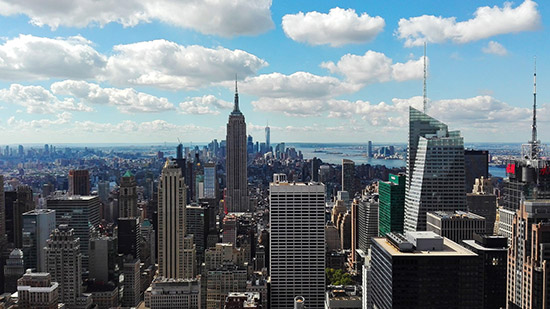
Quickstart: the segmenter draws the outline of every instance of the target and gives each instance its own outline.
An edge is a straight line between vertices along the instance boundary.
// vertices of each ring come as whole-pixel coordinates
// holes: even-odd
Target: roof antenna
[[[423,70],[424,75],[423,80],[423,111],[426,115],[427,109],[427,81],[426,83],[427,77],[427,72],[426,53],[426,46],[427,44],[425,40],[424,45],[424,49],[423,66],[424,72]]]

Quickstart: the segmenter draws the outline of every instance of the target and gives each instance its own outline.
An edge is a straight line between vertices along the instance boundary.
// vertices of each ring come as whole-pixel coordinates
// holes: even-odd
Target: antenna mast
[[[424,72],[423,70],[424,75],[423,80],[423,112],[426,113],[427,111],[427,81],[426,83],[427,77],[427,72],[426,53],[426,42],[424,42],[424,49],[423,66]]]

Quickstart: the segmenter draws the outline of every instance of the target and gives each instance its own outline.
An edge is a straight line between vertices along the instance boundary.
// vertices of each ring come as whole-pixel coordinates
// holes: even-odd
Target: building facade
[[[406,176],[403,174],[398,175],[390,174],[388,181],[379,181],[379,235],[384,236],[390,232],[402,233],[404,224],[405,186]]]
[[[133,174],[128,170],[122,177],[121,179],[118,204],[119,208],[119,217],[125,218],[128,217],[132,218],[139,217],[137,203],[138,199],[137,190],[137,183]]]
[[[43,249],[46,245],[51,233],[56,228],[55,212],[54,210],[46,209],[36,209],[23,214],[23,249],[25,264],[25,269],[31,268],[40,272],[45,270],[45,265],[46,261]]]
[[[432,231],[438,235],[448,238],[454,242],[461,243],[462,240],[473,239],[474,233],[480,234],[484,234],[486,230],[485,218],[470,212],[457,211],[453,212],[436,211],[427,213],[427,231]]]

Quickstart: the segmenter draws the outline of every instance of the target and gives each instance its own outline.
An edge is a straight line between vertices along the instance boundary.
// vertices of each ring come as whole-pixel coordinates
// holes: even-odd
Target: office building
[[[319,159],[315,157],[314,156],[311,162],[311,181],[315,182],[319,182],[320,181],[319,176],[319,171],[320,165],[322,161]]]
[[[203,262],[204,258],[204,252],[207,247],[207,238],[209,230],[209,223],[211,212],[210,212],[207,204],[198,205],[198,204],[186,205],[186,230],[188,235],[193,235],[194,242],[196,249],[198,261]]]
[[[372,141],[368,141],[367,148],[367,156],[368,158],[372,158],[373,156],[373,150]]]
[[[461,243],[464,247],[477,254],[482,266],[482,274],[479,279],[482,286],[482,292],[483,308],[506,308],[506,287],[507,263],[508,241],[506,237],[474,234],[473,239],[465,240]]]
[[[88,170],[70,170],[68,177],[68,195],[81,195],[86,196],[90,195],[90,179]]]
[[[139,217],[139,215],[137,203],[138,199],[137,192],[137,183],[133,174],[128,170],[122,177],[121,179],[118,204],[119,208],[119,217],[126,218],[132,218]]]
[[[362,309],[362,292],[360,286],[350,285],[352,286],[328,286],[328,290],[326,291],[325,302],[325,309],[339,309],[343,308],[350,309]]]
[[[53,281],[59,283],[59,296],[60,302],[64,303],[71,308],[87,308],[91,306],[92,300],[89,295],[82,295],[82,256],[80,252],[80,242],[75,233],[74,229],[65,224],[60,224],[58,228],[53,231],[45,249],[46,259],[46,271],[50,274]]]
[[[453,212],[436,211],[427,213],[427,231],[431,231],[440,236],[448,238],[456,243],[460,243],[464,240],[473,239],[474,233],[481,234],[486,233],[485,218],[470,212],[457,211]]]
[[[72,196],[62,195],[56,195],[46,199],[46,208],[50,209],[55,211],[57,225],[63,224],[67,225],[74,230],[75,238],[80,239],[80,251],[82,255],[82,266],[86,269],[88,268],[89,246],[89,242],[92,232],[99,226],[100,220],[100,202],[98,196],[82,196],[76,195]]]
[[[19,249],[15,248],[11,252],[4,266],[4,293],[13,293],[17,291],[17,280],[25,273],[23,252]]]
[[[487,179],[482,177],[475,180],[472,193],[467,193],[467,205],[468,211],[484,217],[486,221],[486,234],[494,234],[494,227],[496,219],[497,205],[497,196],[493,192],[493,187],[490,179]]]
[[[141,230],[140,226],[139,219],[135,217],[130,218],[119,218],[118,223],[118,253],[124,255],[122,256],[130,255],[137,259],[141,258],[140,252],[141,236]]]
[[[354,197],[357,190],[356,191],[355,184],[355,165],[354,161],[347,159],[342,159],[342,191],[347,191],[351,197]]]
[[[16,191],[17,199],[14,204],[13,213],[13,226],[14,244],[16,248],[23,248],[23,214],[34,209],[34,205],[32,189],[28,186],[18,186]]]
[[[371,270],[368,294],[375,308],[482,308],[479,259],[476,254],[448,239],[439,236],[432,232],[406,232],[405,235],[397,233],[388,233],[385,238],[373,238],[371,262],[370,263]]]
[[[140,271],[140,260],[136,258],[131,255],[128,255],[123,257],[122,271],[124,279],[123,283],[123,287],[122,306],[127,307],[135,307],[139,304],[141,296],[140,292],[141,288],[141,284],[140,280],[141,276]]]
[[[140,258],[147,268],[148,266],[156,264],[156,255],[157,257],[156,249],[156,232],[150,220],[146,219],[141,222],[141,237],[142,237],[140,249]]]
[[[267,125],[265,129],[266,145],[266,152],[270,152],[271,147],[270,140],[270,127]]]
[[[86,287],[85,294],[90,294],[93,300],[93,304],[97,305],[98,309],[107,309],[116,308],[120,305],[119,298],[119,290],[117,286],[111,281],[107,282],[103,282],[97,281],[93,282],[93,283],[89,281]]]
[[[269,284],[266,276],[260,275],[256,273],[251,276],[247,282],[246,292],[257,293],[260,297],[260,303],[264,309],[269,308]]]
[[[465,192],[471,192],[476,180],[482,177],[485,178],[489,178],[489,152],[486,150],[477,150],[465,149],[464,152],[465,179]]]
[[[235,246],[237,245],[237,225],[238,221],[236,215],[231,213],[226,215],[223,219],[222,230],[223,231],[222,236],[222,242],[225,243],[232,243],[234,247]]]
[[[249,202],[247,182],[247,162],[246,133],[246,125],[244,116],[239,109],[239,101],[237,89],[235,89],[234,109],[229,117],[229,121],[227,125],[227,136],[226,179],[227,188],[225,198],[226,206],[229,212],[245,212],[249,210]]]
[[[308,308],[313,309],[320,309],[324,307],[325,278],[325,244],[324,223],[325,185],[317,183],[290,183],[286,181],[286,175],[276,173],[269,189],[271,231],[270,236],[270,246],[271,304],[271,308],[291,308],[294,303],[294,298],[299,295],[306,297]]]
[[[155,309],[168,309],[172,308],[189,309],[201,309],[201,284],[200,279],[184,279],[162,278],[156,278],[145,292],[144,299],[146,308]]]
[[[379,181],[379,235],[383,237],[390,232],[403,233],[404,222],[405,188],[405,180],[406,176],[402,174],[397,175],[389,174],[389,181]]]
[[[421,231],[426,230],[426,213],[430,211],[443,211],[466,210],[466,206],[464,158],[464,143],[459,131],[449,131],[446,125],[411,107],[409,111],[409,147],[407,169],[407,181],[405,189],[405,210],[404,231]]]
[[[212,270],[208,270],[207,275],[207,309],[215,309],[222,308],[226,298],[230,292],[245,292],[247,283],[247,270],[246,268],[231,264],[226,264]]]
[[[210,162],[204,164],[204,198],[209,199],[216,199],[218,194],[218,183],[216,171],[216,164]]]
[[[25,274],[17,281],[17,286],[18,298],[17,307],[21,309],[58,309],[59,295],[58,289],[59,285],[57,282],[53,282],[49,273],[39,272],[32,272],[28,269]]]
[[[5,243],[7,242],[6,235],[6,205],[5,201],[4,184],[4,179],[3,175],[0,175],[0,229],[0,248],[3,248]]]
[[[100,198],[101,202],[102,202],[105,204],[109,203],[108,202],[109,196],[111,192],[110,187],[110,182],[108,181],[99,181],[98,184],[98,194]],[[48,194],[43,196],[46,197],[50,195]]]
[[[189,264],[189,261],[193,262],[194,256],[189,256],[189,252],[194,250],[193,242],[191,237],[186,236],[186,188],[184,178],[182,177],[181,170],[174,161],[167,160],[163,168],[160,178],[158,188],[158,253],[159,275],[166,278],[182,279],[194,277],[188,274],[194,274],[193,263]]]
[[[46,245],[51,233],[56,228],[55,212],[54,210],[46,209],[36,209],[23,214],[23,249],[25,264],[25,269],[34,269],[40,272],[45,271],[45,265],[46,261],[43,249]]]
[[[89,264],[89,272],[88,276],[90,279],[94,279],[98,282],[118,281],[118,258],[119,260],[117,245],[117,238],[103,235],[100,235],[90,238]]]
[[[369,195],[368,193],[364,193],[360,199],[355,199],[353,202],[357,204],[358,222],[357,220],[358,232],[358,248],[365,252],[367,252],[370,247],[372,242],[372,238],[378,236],[379,203],[377,200],[377,196]]]
[[[547,265],[550,261],[547,251],[550,246],[550,204],[550,200],[546,199],[541,199],[537,200],[527,200],[522,203],[513,220],[512,233],[510,247],[508,251],[507,286],[507,308],[522,308],[526,309],[535,308],[544,308],[548,306],[548,300],[550,297],[550,283],[547,278],[549,269]]]

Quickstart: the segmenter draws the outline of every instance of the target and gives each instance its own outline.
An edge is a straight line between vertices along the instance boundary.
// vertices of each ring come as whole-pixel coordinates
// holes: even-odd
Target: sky
[[[538,121],[539,138],[544,144],[550,142],[550,36],[547,17],[550,13],[550,1],[418,0],[413,2],[393,0],[334,1],[206,0],[0,0],[0,131],[0,144],[39,143],[149,143],[182,141],[199,143],[225,139],[226,124],[233,105],[236,77],[242,111],[247,121],[247,132],[256,140],[265,141],[264,128],[269,123],[272,142],[286,142],[405,143],[408,131],[408,106],[422,108],[423,94],[424,42],[427,46],[427,114],[449,124],[450,129],[462,131],[466,142],[524,142],[530,139],[533,98],[533,76],[536,56]]]

